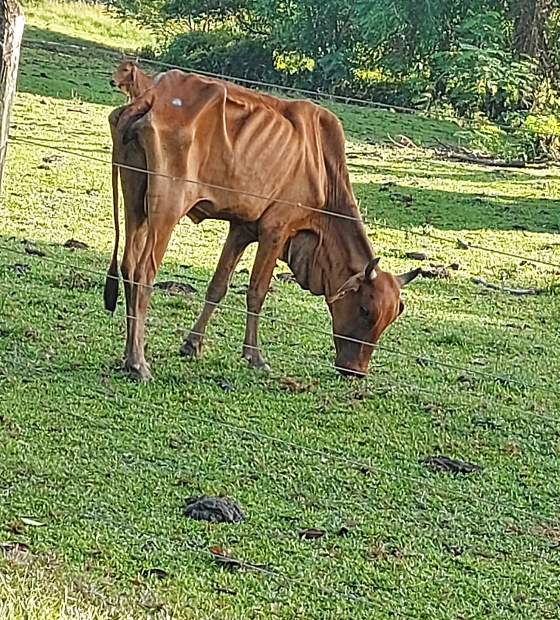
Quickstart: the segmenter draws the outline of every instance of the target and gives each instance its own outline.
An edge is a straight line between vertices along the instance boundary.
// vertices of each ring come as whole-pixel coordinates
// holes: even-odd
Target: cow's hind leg
[[[145,216],[142,220],[131,222],[127,222],[127,236],[121,266],[121,271],[124,285],[126,305],[126,344],[123,359],[124,365],[126,367],[132,345],[132,341],[134,337],[134,328],[136,312],[136,294],[134,276],[137,264],[140,258],[145,245],[147,224]]]
[[[209,320],[216,308],[228,291],[234,270],[247,246],[257,238],[243,225],[231,222],[229,233],[223,248],[216,270],[207,290],[205,305],[199,317],[180,349],[180,353],[185,356],[196,356],[200,355],[207,325]]]
[[[145,245],[147,226],[147,218],[145,210],[145,198],[147,186],[147,174],[123,166],[120,171],[125,209],[125,221],[126,239],[121,266],[121,271],[124,283],[126,306],[126,315],[127,327],[126,344],[123,359],[126,367],[134,336],[134,323],[136,315],[134,277],[135,270]],[[126,161],[126,165],[141,170],[146,169],[146,162],[144,154],[135,147],[131,146],[125,149],[125,153],[119,153],[120,159]]]
[[[132,300],[133,314],[129,317],[131,321],[131,332],[130,345],[125,363],[125,368],[133,379],[145,381],[151,380],[152,376],[145,358],[144,343],[145,323],[147,310],[155,277],[164,255],[175,226],[180,218],[180,215],[171,210],[166,212],[156,212],[148,218],[148,223],[145,242],[141,257],[135,267],[132,288]]]
[[[249,364],[258,369],[271,370],[263,357],[258,344],[258,329],[259,315],[266,296],[278,256],[281,254],[285,240],[285,235],[276,233],[266,234],[260,232],[259,237],[259,244],[252,272],[247,298],[247,313],[246,329],[243,350],[243,357],[248,360]]]

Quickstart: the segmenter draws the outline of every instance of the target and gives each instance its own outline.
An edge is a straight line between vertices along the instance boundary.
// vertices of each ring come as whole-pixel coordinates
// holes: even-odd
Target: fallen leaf
[[[484,470],[481,466],[474,464],[460,461],[452,459],[446,456],[432,456],[418,461],[422,464],[427,466],[436,471],[447,472],[458,474],[480,473]]]
[[[463,551],[461,548],[456,546],[450,545],[444,542],[443,545],[446,550],[453,555],[457,557],[458,556],[462,555]]]
[[[217,546],[214,546],[209,549],[212,556],[215,561],[221,565],[226,566],[232,569],[237,568],[241,568],[245,566],[244,562],[231,557],[231,553],[227,550],[225,550]]]
[[[46,255],[45,252],[39,249],[33,247],[29,247],[29,246],[24,248],[25,253],[35,256],[39,257],[43,257]]]
[[[281,380],[282,388],[291,392],[297,393],[301,393],[310,391],[314,387],[318,385],[318,381],[315,380],[308,383],[303,383],[298,380],[294,378],[286,377]]]
[[[168,575],[167,571],[163,569],[157,568],[149,568],[151,569],[146,569],[141,572],[142,575],[146,577],[153,576],[157,577],[159,579],[165,579]]]
[[[337,533],[338,536],[347,536],[350,532],[350,531],[356,527],[357,523],[356,521],[352,520],[347,520],[340,528]]]
[[[0,543],[0,547],[5,555],[8,555],[14,552],[17,553],[26,554],[30,553],[30,547],[24,543],[15,541],[16,542],[10,542]]]
[[[426,253],[420,252],[409,252],[405,253],[406,257],[412,259],[412,260],[423,261],[428,259],[428,255]]]
[[[216,592],[225,594],[233,596],[237,596],[237,592],[229,589],[218,586],[215,586],[215,588]]]
[[[312,528],[308,528],[299,532],[299,536],[304,539],[316,539],[320,538],[324,536],[326,532],[323,530]]]
[[[28,526],[35,527],[40,527],[45,526],[45,523],[40,522],[33,519],[28,518],[24,517],[21,517],[21,519],[22,523]]]
[[[227,550],[225,550],[218,546],[213,546],[208,550],[214,555],[230,558],[231,556],[230,552]]]
[[[47,156],[43,157],[43,161],[46,163],[61,163],[65,160],[64,159],[61,155],[50,155],[52,156]]]
[[[195,288],[190,285],[191,284],[181,282],[173,281],[166,281],[164,282],[159,282],[154,284],[153,288],[158,290],[162,290],[172,295],[183,294],[192,294],[197,292]]]
[[[85,250],[89,249],[89,245],[87,243],[73,239],[68,239],[62,246],[71,249]]]
[[[427,267],[423,267],[420,272],[421,277],[446,279],[449,278],[449,273],[443,265],[437,265],[431,264]]]
[[[276,275],[276,279],[286,282],[297,282],[297,281],[294,275],[290,272],[285,272],[287,273],[280,273]]]
[[[17,264],[10,265],[9,268],[13,270],[16,274],[18,276],[24,275],[29,271],[30,267],[28,264],[16,263]]]

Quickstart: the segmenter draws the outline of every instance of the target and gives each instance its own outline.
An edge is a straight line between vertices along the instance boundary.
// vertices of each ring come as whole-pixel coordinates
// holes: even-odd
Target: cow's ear
[[[327,303],[331,304],[340,299],[349,292],[353,292],[357,291],[360,287],[364,280],[364,272],[357,274],[350,277],[338,290],[334,295],[327,299]]]

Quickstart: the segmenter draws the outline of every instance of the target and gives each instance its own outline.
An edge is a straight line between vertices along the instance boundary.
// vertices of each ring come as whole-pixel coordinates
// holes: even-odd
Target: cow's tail
[[[113,312],[116,307],[119,289],[118,252],[119,242],[120,238],[119,217],[118,206],[119,208],[118,193],[119,167],[116,164],[113,156],[112,175],[113,212],[115,231],[115,240],[112,258],[107,274],[104,292],[104,302],[106,310]]]
[[[113,144],[112,171],[112,182],[113,212],[115,231],[115,240],[113,253],[106,279],[104,293],[104,302],[106,310],[114,312],[117,303],[119,288],[118,249],[120,239],[119,218],[119,194],[118,190],[119,176],[119,168],[116,155],[117,151],[122,150],[122,146],[135,139],[134,123],[150,111],[154,103],[154,95],[145,93],[130,104],[116,110],[111,114],[109,119],[112,127]],[[117,141],[122,143],[117,146]]]

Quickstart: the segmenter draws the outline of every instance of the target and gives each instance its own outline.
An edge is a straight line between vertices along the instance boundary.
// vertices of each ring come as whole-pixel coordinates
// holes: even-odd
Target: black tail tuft
[[[104,292],[104,299],[105,309],[110,312],[114,312],[116,308],[119,290],[119,278],[118,269],[112,267],[108,270]]]

